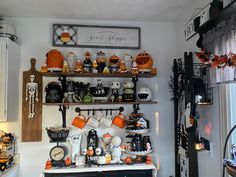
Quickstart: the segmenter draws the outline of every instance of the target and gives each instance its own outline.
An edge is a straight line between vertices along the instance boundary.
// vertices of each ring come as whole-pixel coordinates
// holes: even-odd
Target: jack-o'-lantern
[[[119,63],[119,57],[115,55],[112,55],[109,60],[109,63],[110,67],[118,67]]]
[[[150,72],[153,65],[153,60],[150,54],[149,54],[145,52],[141,52],[143,53],[139,53],[137,56],[135,61],[136,61],[138,69],[140,70],[138,71],[145,72]]]
[[[48,71],[62,71],[64,60],[64,58],[60,51],[59,51],[55,49],[51,50],[46,54],[47,59],[46,60],[46,61],[48,69]]]
[[[139,101],[151,101],[152,97],[152,93],[150,89],[151,88],[146,87],[142,87],[138,89],[137,93],[137,97]]]

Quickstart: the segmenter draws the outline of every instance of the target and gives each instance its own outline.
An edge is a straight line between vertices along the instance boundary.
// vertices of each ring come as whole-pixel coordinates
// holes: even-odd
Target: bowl
[[[101,88],[97,87],[90,87],[90,92],[92,96],[97,97],[106,97],[108,95],[109,91],[109,87],[99,87]]]
[[[56,129],[46,128],[48,136],[51,140],[51,141],[56,142],[62,141],[66,141],[66,137],[67,138],[69,133],[69,129],[64,128],[60,129]]]

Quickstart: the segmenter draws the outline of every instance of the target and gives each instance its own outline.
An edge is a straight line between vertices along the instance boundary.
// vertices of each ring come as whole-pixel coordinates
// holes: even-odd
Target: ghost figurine
[[[75,134],[70,137],[68,139],[71,145],[71,152],[72,158],[71,156],[72,162],[73,163],[75,163],[76,157],[76,155],[80,153],[80,146],[82,138],[82,134]]]
[[[112,159],[111,163],[122,163],[121,158],[122,152],[120,151],[122,151],[120,146],[121,142],[121,138],[119,136],[115,136],[111,138],[113,139],[111,141],[112,145],[111,147],[112,155]]]

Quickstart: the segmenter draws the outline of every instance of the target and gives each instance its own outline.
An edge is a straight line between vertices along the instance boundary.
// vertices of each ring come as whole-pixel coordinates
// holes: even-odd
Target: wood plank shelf
[[[214,27],[222,21],[227,19],[233,15],[234,13],[235,15],[236,9],[236,0],[233,1],[228,5],[215,17],[209,20],[201,26],[199,28],[197,31],[197,33],[202,34],[206,33],[208,31]]]
[[[102,73],[81,73],[71,72],[67,73],[55,72],[45,72],[47,73],[42,73],[41,72],[42,76],[49,77],[57,77],[61,76],[72,77],[96,77],[113,78],[129,78],[135,76],[137,76],[131,73],[110,73],[106,74]],[[136,75],[140,78],[151,78],[155,76],[156,76],[156,74],[150,73],[140,73]]]
[[[135,101],[133,102],[103,102],[87,103],[66,103],[68,104],[62,103],[42,103],[42,105],[51,106],[56,106],[60,105],[58,106],[63,105],[61,106],[66,105],[70,106],[85,105],[109,105],[107,104],[112,105],[124,105],[139,104],[157,104],[158,102],[159,101],[155,101],[143,102]]]

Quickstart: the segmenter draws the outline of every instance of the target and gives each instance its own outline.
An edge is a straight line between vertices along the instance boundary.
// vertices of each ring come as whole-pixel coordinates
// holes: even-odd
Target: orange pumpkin
[[[118,67],[119,63],[119,59],[120,60],[118,56],[114,55],[112,55],[109,60],[110,66],[111,67]]]
[[[153,65],[153,60],[150,54],[149,54],[145,52],[141,52],[143,53],[139,53],[137,56],[135,61],[136,61],[138,69],[140,70],[138,71],[146,72],[150,72]]]

